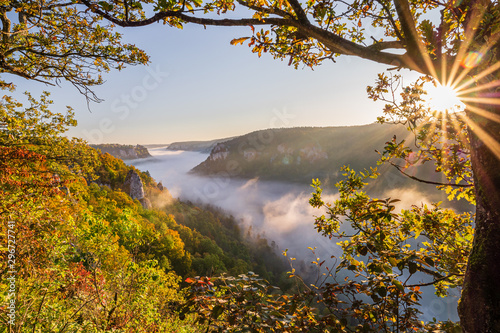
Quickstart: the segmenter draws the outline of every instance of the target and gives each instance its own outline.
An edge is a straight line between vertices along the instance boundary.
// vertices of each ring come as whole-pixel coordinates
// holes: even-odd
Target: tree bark
[[[474,173],[474,178],[476,197],[476,207],[475,232],[473,246],[468,262],[461,299],[458,307],[461,325],[465,333],[500,333],[500,178],[500,134],[500,124],[469,111],[466,116],[472,121],[469,127],[469,135],[471,147],[471,160]],[[500,105],[481,105],[483,109],[500,116]]]

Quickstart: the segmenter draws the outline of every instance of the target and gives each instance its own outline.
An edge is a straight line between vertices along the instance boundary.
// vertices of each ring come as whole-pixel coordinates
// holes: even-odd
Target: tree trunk
[[[500,124],[469,111],[466,116],[472,120],[473,125],[469,127],[469,135],[471,147],[471,160],[474,173],[474,178],[476,197],[476,222],[473,246],[468,262],[461,298],[458,309],[462,327],[465,333],[500,333],[500,178]],[[500,106],[483,105],[478,106],[496,115],[500,115]]]

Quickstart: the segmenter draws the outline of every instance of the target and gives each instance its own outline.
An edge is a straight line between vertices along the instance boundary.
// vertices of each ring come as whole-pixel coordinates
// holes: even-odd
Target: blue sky
[[[75,109],[79,125],[70,131],[70,135],[84,138],[92,143],[120,143],[129,144],[168,143],[176,141],[206,140],[241,135],[255,130],[274,127],[315,126],[340,126],[373,123],[381,113],[383,105],[369,100],[366,94],[366,86],[374,83],[377,73],[386,70],[387,66],[352,57],[339,57],[336,63],[329,62],[315,68],[295,69],[267,54],[260,58],[245,45],[230,46],[231,39],[250,35],[250,28],[203,27],[190,25],[180,30],[157,24],[148,27],[123,29],[124,41],[135,44],[145,50],[151,56],[151,63],[148,68],[144,66],[128,67],[121,71],[113,71],[104,75],[106,83],[94,90],[105,101],[98,104],[93,103],[89,112],[84,97],[68,84],[53,88],[34,82],[16,80],[18,91],[31,90],[35,95],[44,90],[51,90],[56,109],[63,111],[68,104]]]

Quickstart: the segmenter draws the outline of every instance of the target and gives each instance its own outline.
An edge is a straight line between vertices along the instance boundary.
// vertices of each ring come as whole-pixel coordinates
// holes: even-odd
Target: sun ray
[[[429,141],[432,134],[435,130],[437,126],[436,122],[435,121],[431,121],[431,117],[429,116],[427,116],[417,127],[418,130],[422,129],[423,126],[430,123],[429,130],[425,137],[424,137],[422,141],[426,144],[428,144],[428,140]]]
[[[489,134],[478,125],[471,120],[464,114],[458,114],[465,122],[469,127],[472,132],[481,140],[498,159],[500,159],[500,144]]]
[[[451,122],[451,123],[456,132],[458,136],[458,140],[456,137],[455,140],[455,141],[460,142],[466,142],[469,140],[468,139],[462,129],[459,125],[459,122],[457,113],[454,113],[449,116],[453,118]]]
[[[438,81],[441,82],[446,86],[448,86],[447,79],[447,60],[446,56],[443,56],[441,62],[441,79]]]
[[[489,67],[474,77],[467,80],[457,87],[452,86],[455,90],[460,91],[464,89],[466,87],[473,84],[487,75],[488,75],[497,70],[500,68],[500,61]]]
[[[481,104],[500,105],[500,98],[496,98],[478,97],[461,97],[461,100],[464,102],[469,102]]]
[[[473,84],[481,79],[486,76],[490,74],[498,69],[500,65],[498,62],[494,65],[489,67],[480,73],[460,84],[460,86],[456,87],[470,72],[474,68],[479,64],[484,54],[486,54],[495,44],[500,38],[500,34],[496,34],[494,38],[490,39],[487,45],[483,46],[480,50],[475,52],[471,52],[465,57],[459,57],[457,56],[456,60],[462,59],[459,63],[465,68],[456,79],[450,86],[457,90],[461,90],[469,85]]]
[[[447,121],[447,112],[441,112],[440,114],[442,119],[441,122],[441,131],[443,138],[443,142],[441,143],[444,143],[448,141]],[[445,159],[445,161],[448,157],[446,154]]]
[[[457,138],[453,139],[457,142],[461,142],[463,144],[468,142],[468,140],[467,131],[464,132],[464,131],[460,124],[462,122],[458,119],[460,114],[454,113],[450,115],[453,118],[451,122],[453,127],[457,133],[458,139]],[[456,183],[457,182],[464,181],[468,183],[472,182],[471,181],[470,179],[461,174],[462,175],[457,175]],[[467,151],[462,151],[463,154],[470,154],[469,146],[465,146],[467,147]]]
[[[468,73],[472,68],[464,70],[456,80],[455,78],[461,65],[462,59],[464,59],[470,44],[472,43],[476,29],[479,25],[486,11],[486,7],[482,8],[473,7],[473,10],[478,11],[475,15],[471,15],[472,18],[465,29],[465,35],[462,42],[460,46],[454,62],[450,71],[449,78],[449,82],[446,82],[447,85],[453,87],[461,81]]]
[[[467,104],[466,108],[470,111],[475,113],[483,117],[496,122],[499,123],[500,123],[500,115],[498,115],[488,111],[481,108],[470,105]]]
[[[500,80],[497,80],[487,83],[471,88],[463,90],[459,90],[457,93],[458,96],[469,94],[471,93],[480,91],[500,86]]]

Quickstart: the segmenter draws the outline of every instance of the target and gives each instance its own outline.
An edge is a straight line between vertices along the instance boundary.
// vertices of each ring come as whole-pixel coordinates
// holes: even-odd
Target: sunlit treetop
[[[0,1],[0,17],[2,34],[0,38],[0,70],[2,74],[0,83],[2,87],[13,88],[9,81],[10,76],[4,74],[13,74],[28,79],[44,82],[52,85],[67,80],[91,100],[98,100],[89,87],[103,83],[101,73],[108,71],[112,68],[120,69],[127,64],[144,64],[149,61],[145,53],[133,45],[120,43],[121,35],[113,31],[113,26],[88,10],[85,6],[77,5],[72,1],[46,0],[31,0],[26,1]]]

